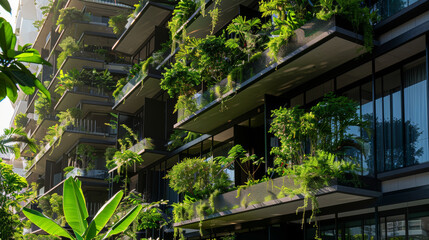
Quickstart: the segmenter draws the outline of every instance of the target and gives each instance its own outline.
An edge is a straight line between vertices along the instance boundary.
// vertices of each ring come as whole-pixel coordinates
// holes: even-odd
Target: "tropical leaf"
[[[134,220],[137,217],[143,206],[141,205],[137,205],[139,206],[136,206],[131,210],[122,218],[116,223],[112,226],[106,234],[103,239],[105,239],[111,236],[122,232],[126,230],[128,227]]]
[[[64,182],[63,195],[63,206],[65,218],[67,222],[70,226],[78,235],[83,236],[88,225],[87,221],[88,215],[89,217],[87,210],[84,197],[81,188],[81,184],[79,180],[75,180],[71,176]]]
[[[85,234],[85,239],[91,239],[97,235],[100,231],[107,223],[115,211],[121,200],[123,195],[123,191],[120,191],[114,195],[111,199],[102,206],[95,216]]]
[[[7,12],[11,13],[11,7],[9,3],[8,4],[8,0],[0,0],[0,6],[2,6]]]
[[[41,213],[35,210],[29,209],[24,207],[23,212],[26,217],[32,222],[39,227],[48,233],[55,236],[64,237],[71,239],[75,239],[74,238],[68,231],[64,229],[54,221],[51,219],[45,216]]]

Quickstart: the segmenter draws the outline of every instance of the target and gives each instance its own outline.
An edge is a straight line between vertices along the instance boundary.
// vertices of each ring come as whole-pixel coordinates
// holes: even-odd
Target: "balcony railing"
[[[139,73],[141,74],[138,74],[127,83],[122,89],[115,99],[115,105],[119,103],[122,99],[123,97],[127,95],[130,90],[131,90],[144,79],[147,75],[147,73],[143,74],[144,73]]]
[[[65,130],[75,132],[82,133],[99,134],[108,135],[116,135],[117,131],[117,130],[105,125],[104,122],[102,123],[95,121],[97,120],[83,119],[79,119],[74,122],[74,124],[67,126]]]
[[[269,50],[267,50],[262,53],[260,57],[252,62],[250,62],[238,73],[232,76],[231,80],[225,79],[219,82],[205,91],[201,90],[191,97],[190,101],[191,109],[178,109],[178,122],[182,121],[193,114],[198,114],[198,111],[215,102],[221,102],[226,99],[241,88],[251,84],[256,77],[264,75],[270,68],[274,68],[273,65],[277,66],[273,58],[269,57]],[[327,32],[333,27],[339,24],[335,18],[326,21],[315,19],[311,20],[301,28],[295,31],[295,36],[289,41],[287,45],[282,46],[277,55],[279,62],[287,61],[293,54]]]
[[[374,5],[373,9],[378,11],[378,15],[382,18],[380,19],[383,20],[397,13],[411,5],[419,1],[420,0],[378,0]]]
[[[154,147],[152,142],[151,139],[145,138],[128,149],[128,150],[132,151],[136,153],[140,153],[142,151],[146,149],[153,149],[153,147]]]
[[[79,168],[75,168],[67,174],[66,175],[65,177],[66,179],[70,177],[79,177],[77,176],[84,177],[101,179],[106,179],[108,176],[108,174],[106,170],[88,170]]]
[[[68,90],[68,92],[79,93],[89,94],[93,96],[108,97],[109,97],[109,100],[113,102],[113,100],[111,97],[111,92],[107,90],[102,87],[94,87],[82,85],[77,85],[73,87],[74,88]]]
[[[115,6],[127,8],[130,8],[130,6],[120,3],[119,2],[118,0],[85,0],[88,2],[98,3],[110,5]]]

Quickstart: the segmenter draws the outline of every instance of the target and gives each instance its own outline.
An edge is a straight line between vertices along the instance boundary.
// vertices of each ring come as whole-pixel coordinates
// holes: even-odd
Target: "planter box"
[[[280,177],[269,181],[257,184],[246,188],[225,193],[214,197],[214,205],[216,212],[201,219],[196,214],[192,219],[173,224],[176,227],[180,227],[192,229],[198,229],[200,224],[200,220],[202,221],[202,229],[225,226],[234,223],[241,223],[290,214],[295,214],[296,208],[303,205],[303,196],[297,196],[290,198],[284,195],[281,191],[282,186],[294,186],[293,180],[286,177]],[[331,185],[318,190],[317,195],[320,209],[341,204],[357,202],[372,199],[381,195],[380,191],[376,191],[378,187],[376,180],[371,178],[361,177],[361,182],[362,187],[352,187],[350,181],[342,183],[337,180],[332,181]],[[194,204],[195,211],[199,205],[204,204],[209,205],[208,199]]]

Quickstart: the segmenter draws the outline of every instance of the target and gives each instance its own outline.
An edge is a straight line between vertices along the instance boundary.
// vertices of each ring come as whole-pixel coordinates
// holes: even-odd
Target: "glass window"
[[[344,239],[347,240],[362,240],[362,222],[360,221],[352,221],[354,222],[349,222],[345,223],[344,234]]]
[[[335,240],[336,238],[335,229],[335,225],[328,225],[324,226],[322,225],[320,229],[320,237],[324,240]]]
[[[406,233],[405,216],[403,215],[395,215],[397,216],[382,217],[380,220],[380,227],[381,239],[392,240],[400,240],[405,239]]]
[[[344,96],[353,100],[358,104],[360,104],[360,88],[359,86],[354,88],[343,93],[343,97]],[[352,157],[356,162],[362,166],[361,150],[354,148],[349,148],[345,150],[347,155]],[[356,136],[360,137],[361,133],[361,129],[357,126],[353,126],[347,129],[347,133]],[[357,113],[359,117],[360,115],[360,109],[357,109]]]
[[[291,98],[290,103],[291,107],[299,106],[303,106],[304,104],[304,94],[301,94],[295,97]]]
[[[409,215],[408,224],[408,228],[409,240],[429,240],[429,211],[424,211],[426,212],[410,213]]]
[[[376,150],[377,165],[377,169],[379,172],[383,172],[385,170],[384,165],[384,152],[383,150],[384,140],[383,117],[383,109],[382,88],[382,79],[378,78],[375,83],[376,103],[375,101],[376,109],[376,120],[375,118],[376,123],[376,127],[375,132],[377,141],[376,142],[376,146],[377,152]]]
[[[383,106],[384,128],[384,142],[385,170],[395,169],[403,166],[403,153],[402,130],[401,83],[400,69],[383,77]]]
[[[368,129],[361,129],[361,136],[366,143],[364,147],[364,153],[362,156],[362,161],[363,175],[374,175],[373,153],[372,155],[373,148],[372,141],[372,135],[371,130],[373,126],[373,112],[372,89],[372,83],[368,81],[368,83],[361,85],[361,116],[364,121],[368,122]]]
[[[407,161],[407,165],[413,165],[428,161],[428,138],[427,105],[427,90],[426,69],[424,60],[411,64],[404,68],[404,87],[405,133]]]
[[[364,227],[364,240],[372,240],[376,239],[376,233],[375,220],[373,219],[367,219],[369,220],[365,220]]]
[[[333,91],[334,89],[334,81],[332,80],[330,80],[317,86],[311,89],[306,92],[306,104],[310,103],[313,101],[323,97],[326,94]]]

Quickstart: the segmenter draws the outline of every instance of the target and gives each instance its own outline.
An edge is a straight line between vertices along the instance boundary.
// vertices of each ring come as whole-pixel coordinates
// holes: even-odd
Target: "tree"
[[[15,50],[16,44],[16,37],[12,30],[11,24],[4,19],[0,17],[0,46],[1,50],[0,57],[0,100],[4,99],[7,96],[12,102],[16,102],[18,87],[26,94],[33,94],[37,87],[50,101],[50,93],[43,85],[27,68],[23,63],[32,63],[50,65],[50,64],[42,58],[37,50],[30,47],[30,43],[23,46],[18,46],[18,51]],[[8,1],[1,0],[2,6]]]
[[[28,138],[26,132],[21,128],[12,128],[8,129],[4,129],[4,134],[0,136],[0,153],[4,154],[13,152],[17,158],[18,157],[20,156],[20,150],[18,146],[15,144],[11,144],[20,142],[23,143],[27,143],[29,147],[33,152],[37,152],[37,146],[34,139]]]
[[[64,237],[70,239],[85,240],[89,240],[104,234],[103,239],[109,238],[109,237],[125,231],[137,216],[143,207],[142,205],[136,205],[122,218],[113,224],[106,233],[100,234],[100,232],[105,226],[114,213],[120,202],[123,195],[123,190],[117,193],[101,207],[91,222],[88,225],[87,218],[89,217],[85,201],[81,187],[81,182],[70,177],[64,182],[63,193],[63,210],[66,221],[73,231],[74,237],[70,232],[63,228],[54,221],[41,213],[35,210],[24,208],[23,213],[29,220],[49,234],[59,237]]]
[[[29,199],[32,193],[31,191],[21,191],[27,187],[27,182],[24,178],[17,174],[13,172],[13,166],[2,162],[2,159],[0,157],[0,222],[1,220],[0,229],[0,239],[20,239],[24,225],[17,214],[15,212],[21,211],[21,207],[20,203]]]

